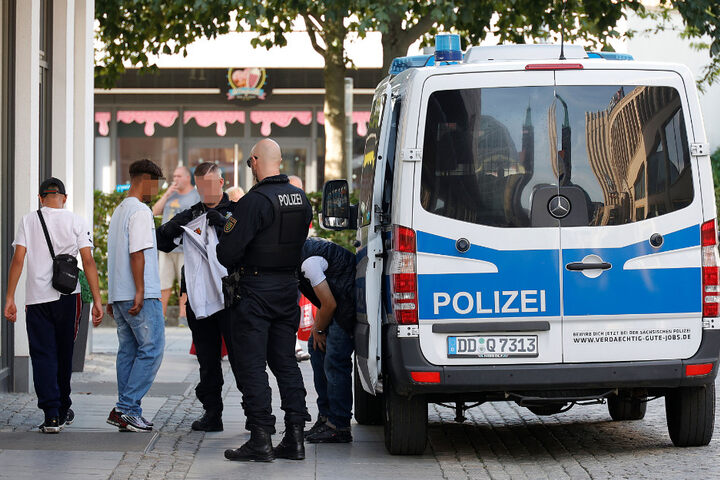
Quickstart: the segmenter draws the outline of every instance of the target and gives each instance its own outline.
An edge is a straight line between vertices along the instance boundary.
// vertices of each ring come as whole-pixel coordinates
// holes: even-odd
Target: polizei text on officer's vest
[[[443,314],[447,314],[450,307],[458,314],[463,315],[472,313],[479,314],[502,314],[546,312],[546,290],[520,290],[515,291],[473,292],[458,292],[453,295],[445,292],[433,292],[433,307],[435,315],[439,315],[443,308]]]
[[[278,194],[277,196],[280,206],[299,206],[303,204],[302,199],[302,195],[298,193],[286,193],[284,194]]]

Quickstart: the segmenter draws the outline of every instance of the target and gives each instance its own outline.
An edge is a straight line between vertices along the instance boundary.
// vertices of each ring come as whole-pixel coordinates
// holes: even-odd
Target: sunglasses
[[[251,163],[253,159],[258,160],[258,157],[254,155],[251,155],[247,160],[246,162],[248,167],[251,168]]]

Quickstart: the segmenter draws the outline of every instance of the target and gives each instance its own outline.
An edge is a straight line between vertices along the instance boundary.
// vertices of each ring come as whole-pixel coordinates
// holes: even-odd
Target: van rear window
[[[422,167],[421,200],[423,208],[431,213],[472,223],[498,227],[547,226],[561,222],[548,217],[547,192],[556,191],[573,200],[573,223],[562,226],[594,226],[626,224],[666,214],[687,207],[693,201],[693,185],[685,123],[679,93],[670,86],[608,86],[512,87],[436,91],[430,95],[425,126]]]

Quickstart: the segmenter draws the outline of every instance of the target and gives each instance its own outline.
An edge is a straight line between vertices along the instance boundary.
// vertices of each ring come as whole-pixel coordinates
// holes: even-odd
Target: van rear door
[[[554,363],[562,361],[562,346],[559,221],[548,213],[548,204],[558,193],[559,183],[553,160],[557,151],[557,139],[548,126],[549,113],[556,110],[553,71],[515,71],[434,75],[425,80],[419,116],[417,147],[422,147],[422,167],[416,169],[412,227],[416,230],[417,252],[419,338],[422,351],[428,361],[437,365],[470,364]]]
[[[571,210],[582,213],[571,220],[561,219],[564,361],[571,362],[646,360],[688,358],[699,348],[702,332],[701,261],[701,225],[703,217],[697,165],[689,153],[689,140],[693,138],[685,88],[681,76],[675,72],[603,70],[556,71],[557,96],[562,99],[562,111],[556,111],[556,129],[564,162],[560,191],[568,200]]]

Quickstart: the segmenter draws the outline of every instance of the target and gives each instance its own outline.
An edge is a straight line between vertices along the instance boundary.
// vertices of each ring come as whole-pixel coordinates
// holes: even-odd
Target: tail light
[[[703,317],[718,317],[720,308],[720,277],[718,274],[718,266],[717,239],[715,223],[715,219],[702,223],[701,230],[702,260],[702,273]]]
[[[390,265],[392,304],[395,318],[398,324],[418,324],[417,282],[416,267],[416,243],[415,232],[409,228],[395,225],[393,229],[393,248]]]

